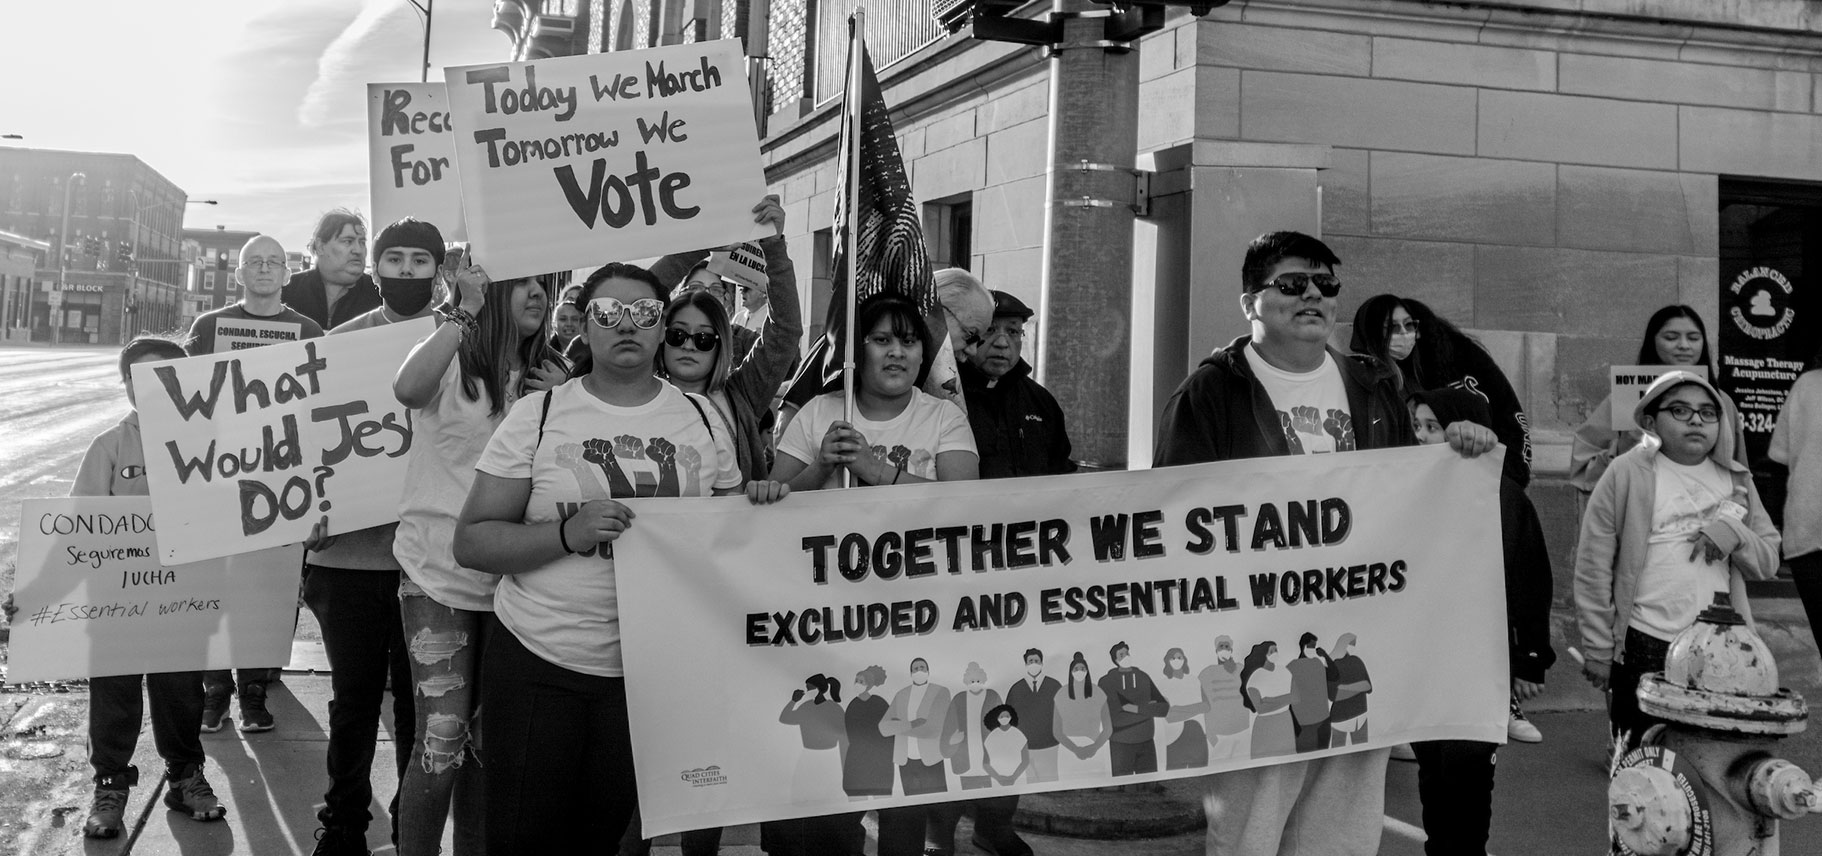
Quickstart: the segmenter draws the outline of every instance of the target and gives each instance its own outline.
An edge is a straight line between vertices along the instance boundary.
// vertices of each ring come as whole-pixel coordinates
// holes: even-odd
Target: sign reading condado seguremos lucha
[[[1763,458],[1784,399],[1816,347],[1816,326],[1799,314],[1795,299],[1796,284],[1776,265],[1751,263],[1722,278],[1718,343],[1719,359],[1719,386],[1733,398],[1739,409],[1749,454],[1754,462]]]
[[[641,809],[646,834],[965,798],[1153,781],[1432,739],[1503,740],[1509,689],[1496,453],[1465,461],[1445,448],[1423,447],[1319,456],[1295,456],[1143,471],[795,493],[776,505],[755,508],[739,497],[629,501],[638,519],[612,550]]]

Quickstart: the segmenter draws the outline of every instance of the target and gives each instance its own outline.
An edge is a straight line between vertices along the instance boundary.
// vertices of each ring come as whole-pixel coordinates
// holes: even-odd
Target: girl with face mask
[[[1068,678],[1063,691],[1056,696],[1053,730],[1061,743],[1062,750],[1059,754],[1059,779],[1064,782],[1088,776],[1104,774],[1109,762],[1099,754],[1112,732],[1111,718],[1105,697],[1098,691],[1083,653],[1076,652],[1069,665]]]

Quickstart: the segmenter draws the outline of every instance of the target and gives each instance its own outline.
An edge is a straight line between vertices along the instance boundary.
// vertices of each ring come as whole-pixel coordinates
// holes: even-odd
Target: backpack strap
[[[710,432],[711,440],[715,439],[711,421],[707,418],[706,413],[701,404],[694,395],[685,393],[685,397],[697,411],[705,427]]]
[[[538,425],[537,441],[534,445],[533,456],[541,445],[550,408],[553,389],[546,391],[541,404],[540,415]]]

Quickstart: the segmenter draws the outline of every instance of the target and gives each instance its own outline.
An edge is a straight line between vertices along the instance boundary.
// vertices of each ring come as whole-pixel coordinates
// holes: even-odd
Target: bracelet
[[[565,529],[569,516],[566,516],[560,519],[558,532],[560,543],[565,552],[569,554],[573,554],[577,552],[568,544]]]
[[[445,321],[455,324],[468,335],[478,336],[478,320],[471,314],[457,306],[453,306],[446,310],[441,308],[436,310],[436,314]]]

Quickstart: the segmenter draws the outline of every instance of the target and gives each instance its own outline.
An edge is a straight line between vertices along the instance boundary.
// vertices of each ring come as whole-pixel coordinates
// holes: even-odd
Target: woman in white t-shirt
[[[481,653],[485,619],[491,611],[497,577],[462,566],[452,554],[456,522],[487,438],[522,394],[547,389],[564,379],[557,356],[548,346],[546,299],[542,283],[534,277],[491,283],[483,269],[465,257],[455,273],[456,298],[439,312],[445,321],[407,356],[393,382],[396,399],[413,410],[414,442],[408,456],[406,484],[393,551],[404,571],[398,598],[416,698],[416,731],[398,793],[399,853],[437,853],[454,798],[462,803],[455,812],[457,852],[480,852],[479,770],[469,732],[479,698]]]
[[[853,476],[854,486],[978,479],[978,454],[965,413],[954,403],[928,395],[920,390],[938,348],[915,305],[895,295],[879,295],[857,308],[856,330],[865,332],[855,352],[855,422],[844,421],[845,403],[842,392],[827,393],[809,402],[786,427],[770,478],[801,490],[840,487],[844,469]]]
[[[865,332],[855,352],[855,422],[844,421],[845,404],[842,392],[825,394],[808,402],[784,430],[770,478],[800,491],[840,487],[844,469],[852,475],[853,486],[901,484],[915,482],[978,479],[978,455],[965,413],[955,404],[920,391],[938,348],[914,303],[893,295],[879,295],[857,306],[855,330]],[[795,853],[848,852],[860,838],[860,812],[795,821]],[[922,852],[929,805],[879,810],[879,852],[886,855]]]
[[[573,379],[542,395],[523,399],[507,416],[486,446],[456,532],[455,555],[463,564],[499,576],[485,657],[483,741],[488,753],[485,825],[489,853],[566,852],[581,828],[600,840],[619,841],[637,802],[619,637],[613,542],[633,522],[634,514],[621,498],[734,494],[741,486],[732,437],[712,406],[652,376],[652,364],[660,343],[665,290],[645,268],[614,262],[592,273],[575,298],[584,314],[588,354],[575,366]],[[783,486],[757,481],[747,491],[756,502],[782,497]]]

